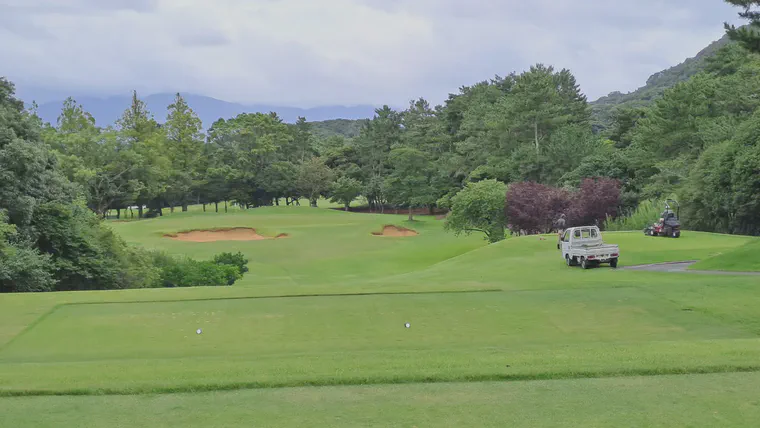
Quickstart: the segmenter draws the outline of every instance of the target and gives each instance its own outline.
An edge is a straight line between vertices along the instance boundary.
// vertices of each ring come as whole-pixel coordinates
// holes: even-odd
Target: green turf
[[[733,271],[760,272],[760,240],[755,239],[738,248],[728,250],[719,254],[701,261],[691,266],[690,269],[705,270],[718,270]]]
[[[556,236],[512,238],[490,246],[479,236],[457,237],[443,231],[441,221],[427,215],[408,223],[404,215],[358,214],[301,206],[205,213],[195,207],[151,220],[110,223],[128,242],[205,260],[222,251],[242,251],[250,260],[250,272],[232,287],[0,295],[0,397],[0,409],[44,403],[57,407],[61,424],[92,406],[124,406],[121,415],[139,425],[157,425],[164,406],[191,407],[198,396],[175,393],[267,388],[223,393],[234,404],[248,397],[272,413],[298,402],[281,402],[290,393],[301,397],[325,391],[324,409],[314,409],[315,425],[331,425],[337,397],[353,389],[342,385],[369,385],[356,390],[379,401],[374,411],[347,411],[339,421],[349,426],[357,418],[383,426],[398,424],[395,395],[409,400],[408,419],[424,425],[446,426],[442,418],[424,419],[429,410],[441,416],[444,408],[438,401],[426,407],[425,391],[458,395],[452,385],[419,383],[463,382],[482,411],[459,421],[465,425],[489,425],[501,420],[506,411],[486,396],[503,387],[502,394],[537,394],[536,405],[558,399],[566,407],[580,390],[599,388],[597,396],[613,405],[632,399],[655,414],[667,412],[667,402],[647,397],[645,391],[679,391],[685,382],[707,383],[688,373],[717,373],[715,387],[695,395],[695,401],[716,399],[730,373],[760,370],[759,277],[593,269],[567,268],[556,246]],[[683,260],[713,260],[753,247],[753,238],[686,232],[678,239],[657,239],[638,233],[605,233],[605,241],[621,245],[620,266]],[[251,227],[266,235],[289,233],[289,239],[245,242],[190,243],[164,238],[166,233],[225,227]],[[584,381],[584,377],[685,374],[681,377],[645,378],[646,385],[636,397],[603,385],[626,385],[627,379]],[[626,426],[600,403],[578,413],[571,423]],[[388,223],[418,230],[419,236],[398,238],[371,236]],[[560,419],[530,413],[528,406],[516,423],[550,427]],[[8,396],[60,394],[102,395],[172,393],[158,396],[12,398]],[[17,426],[45,426],[47,422],[13,412]],[[247,411],[232,403],[229,425],[242,424]],[[211,415],[224,410],[213,400],[197,410]],[[530,379],[533,383],[487,384],[482,381]],[[674,421],[692,421],[685,408],[675,411]],[[138,415],[128,409],[142,402],[152,410]],[[187,416],[188,426],[203,426],[204,417]],[[283,425],[299,423],[307,415],[295,413]],[[100,426],[98,416],[107,409],[93,411],[91,426]],[[323,389],[275,389],[323,384]],[[80,411],[68,409],[66,402],[81,403]],[[734,409],[727,400],[719,409]]]
[[[250,257],[250,271],[236,286],[271,284],[314,284],[383,278],[395,274],[413,271],[456,256],[486,244],[481,237],[458,238],[441,232],[441,222],[429,217],[419,217],[420,221],[408,223],[405,216],[355,214],[327,209],[314,209],[302,206],[257,209],[224,214],[195,212],[179,213],[164,218],[147,220],[140,222],[114,223],[112,227],[130,242],[196,258],[208,258],[221,251],[241,251]],[[262,235],[271,236],[286,232],[291,238],[272,241],[194,243],[167,239],[162,235],[181,231],[211,229],[219,227],[253,227]],[[411,228],[419,232],[419,236],[404,238],[374,237],[371,232],[378,232],[387,223]]]
[[[158,428],[215,427],[229,428],[259,426],[300,427],[308,426],[347,427],[381,426],[386,427],[576,427],[580,428],[635,427],[756,427],[760,416],[760,373],[741,374],[667,376],[518,382],[505,382],[304,388],[160,395],[82,397],[36,397],[0,399],[0,413],[6,426],[45,428],[72,426],[93,428],[150,426]]]

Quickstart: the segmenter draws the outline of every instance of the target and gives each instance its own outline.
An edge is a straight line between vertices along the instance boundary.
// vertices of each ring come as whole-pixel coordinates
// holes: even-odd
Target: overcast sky
[[[716,0],[249,0],[0,0],[0,73],[15,81],[21,94],[40,94],[39,87],[61,95],[122,95],[134,88],[144,94],[178,91],[196,93],[230,101],[305,107],[332,104],[387,104],[404,107],[409,99],[423,96],[438,104],[461,86],[523,69],[538,62],[571,69],[590,100],[616,90],[628,92],[642,85],[650,74],[678,63],[723,35],[723,21],[737,22],[737,9]]]

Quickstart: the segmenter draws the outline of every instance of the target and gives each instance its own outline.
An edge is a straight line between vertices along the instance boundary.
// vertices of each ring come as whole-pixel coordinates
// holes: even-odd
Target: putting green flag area
[[[248,258],[248,272],[232,286],[17,294],[0,294],[0,427],[114,427],[383,426],[486,427],[518,426],[589,427],[757,426],[760,419],[760,281],[756,238],[684,231],[679,239],[646,236],[640,232],[604,233],[604,241],[621,247],[618,269],[567,267],[553,235],[513,237],[489,246],[481,235],[456,236],[443,230],[443,220],[422,215],[410,222],[403,215],[356,213],[296,206],[216,213],[191,210],[154,219],[110,223],[110,227],[131,244],[206,261],[221,252],[240,252]],[[641,265],[687,262],[680,270]]]

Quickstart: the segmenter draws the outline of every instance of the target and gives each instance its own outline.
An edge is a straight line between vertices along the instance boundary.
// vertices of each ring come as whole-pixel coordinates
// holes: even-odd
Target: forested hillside
[[[727,35],[712,43],[696,55],[673,67],[656,73],[649,77],[645,85],[630,93],[613,92],[591,103],[595,126],[597,130],[607,129],[612,123],[614,114],[618,108],[629,109],[635,109],[647,106],[663,94],[666,89],[673,87],[677,83],[685,81],[706,68],[708,59],[714,55],[718,50],[730,42]]]
[[[310,122],[311,130],[315,137],[320,138],[326,138],[338,136],[349,138],[357,137],[360,133],[362,125],[365,121],[364,119],[331,119],[333,120],[318,121]]]

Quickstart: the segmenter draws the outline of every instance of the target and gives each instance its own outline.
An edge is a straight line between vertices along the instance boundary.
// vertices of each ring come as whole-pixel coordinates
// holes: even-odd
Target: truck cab
[[[619,246],[612,244],[604,244],[601,232],[597,226],[583,226],[566,229],[563,233],[560,240],[559,246],[568,267],[580,265],[584,270],[607,262],[611,267],[616,268],[619,256]]]

